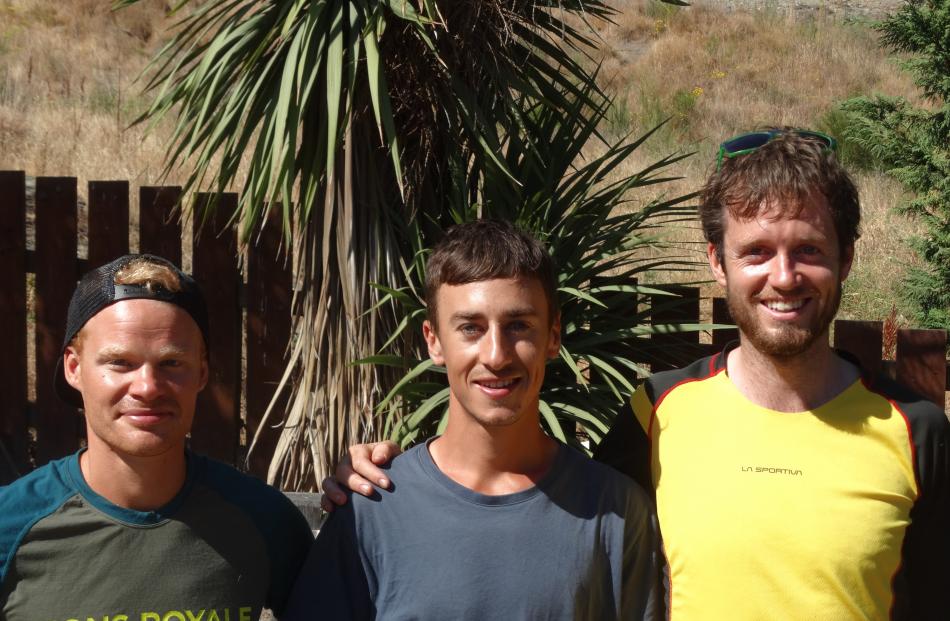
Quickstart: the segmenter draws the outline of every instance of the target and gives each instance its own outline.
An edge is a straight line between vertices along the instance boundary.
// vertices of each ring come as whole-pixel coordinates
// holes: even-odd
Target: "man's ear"
[[[842,250],[839,279],[842,283],[848,276],[853,263],[855,249],[854,244],[851,244]]]
[[[560,313],[558,312],[551,323],[547,352],[547,358],[552,359],[558,357],[561,341],[561,336]]]
[[[202,352],[200,368],[199,392],[205,388],[207,384],[209,377],[209,367],[208,358],[206,354]]]
[[[707,256],[710,267],[715,280],[723,287],[726,288],[726,274],[723,262],[720,258],[719,248],[711,242],[707,244]]]
[[[425,320],[423,324],[423,334],[426,341],[430,358],[437,365],[444,366],[445,362],[440,341],[434,326],[429,320]]]
[[[64,377],[69,385],[81,393],[82,391],[80,359],[79,353],[74,346],[70,345],[66,349],[63,354],[63,363]]]

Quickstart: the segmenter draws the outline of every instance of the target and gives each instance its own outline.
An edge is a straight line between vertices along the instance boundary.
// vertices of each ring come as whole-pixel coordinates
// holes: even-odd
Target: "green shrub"
[[[947,41],[950,30],[950,0],[923,0],[906,4],[896,13],[877,26],[885,45],[895,51],[911,54],[901,64],[930,103],[928,107],[916,107],[905,99],[879,96],[854,98],[842,104],[842,110],[853,117],[845,132],[848,139],[868,150],[913,196],[899,208],[902,212],[919,219],[926,226],[926,232],[911,242],[923,261],[923,266],[910,271],[903,288],[905,297],[916,307],[916,320],[923,326],[950,329],[950,46]]]
[[[456,215],[455,222],[488,216],[512,221],[544,241],[558,265],[562,337],[560,356],[548,364],[540,405],[543,425],[550,435],[587,451],[604,436],[615,415],[629,399],[640,378],[650,373],[639,361],[653,347],[651,333],[705,329],[710,326],[690,325],[651,326],[648,305],[637,297],[664,293],[637,283],[644,273],[692,269],[696,262],[669,252],[659,257],[647,250],[662,244],[658,235],[665,223],[695,220],[694,208],[685,204],[691,195],[654,201],[636,210],[629,205],[633,191],[672,180],[668,167],[686,156],[664,157],[637,172],[617,176],[618,167],[637,150],[651,133],[635,141],[607,142],[604,154],[580,160],[582,152],[609,109],[609,102],[592,105],[580,102],[597,100],[593,92],[583,95],[574,110],[557,110],[541,102],[525,102],[523,135],[505,141],[503,160],[513,176],[507,188],[498,183],[482,188],[481,202]],[[409,371],[378,406],[387,436],[405,446],[440,431],[445,423],[449,393],[442,370],[424,356],[412,361],[386,351],[361,362],[394,366]],[[411,286],[386,292],[399,306],[402,320],[387,346],[408,335],[420,333],[426,310],[421,299],[427,250],[421,247],[406,274]],[[675,304],[678,298],[667,293],[665,305]],[[663,349],[663,356],[674,354],[668,346]]]
[[[817,129],[834,137],[838,142],[838,157],[847,169],[853,171],[873,171],[882,169],[882,163],[869,148],[852,138],[853,132],[851,125],[859,121],[853,114],[836,105],[819,119],[817,123]]]

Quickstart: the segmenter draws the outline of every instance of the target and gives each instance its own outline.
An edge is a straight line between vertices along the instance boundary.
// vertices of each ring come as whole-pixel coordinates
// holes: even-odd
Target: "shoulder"
[[[205,485],[217,493],[226,501],[234,505],[254,521],[258,526],[277,527],[289,522],[305,521],[301,513],[282,492],[262,481],[221,462],[202,456],[191,456],[198,471],[195,482]]]
[[[561,450],[565,452],[565,457],[558,465],[570,480],[575,494],[581,489],[590,502],[606,505],[616,511],[642,513],[649,513],[653,504],[648,495],[640,485],[631,478],[607,464],[596,461],[577,450],[563,445]]]
[[[69,498],[78,492],[66,472],[68,460],[77,458],[73,455],[47,464],[22,477],[5,487],[0,487],[0,583],[5,575],[8,566],[23,538],[36,523],[54,512]]]
[[[916,442],[926,436],[944,439],[950,434],[950,421],[942,409],[936,404],[919,395],[904,385],[888,378],[883,377],[864,383],[868,390],[887,400],[906,420]]]
[[[270,582],[267,598],[268,607],[276,611],[282,611],[299,570],[313,541],[313,534],[304,516],[284,494],[266,483],[225,464],[206,457],[191,455],[196,471],[196,484],[204,485],[219,495],[224,501],[237,509],[249,519],[265,543],[270,566]]]
[[[888,401],[891,408],[902,416],[906,424],[914,462],[915,474],[921,487],[922,496],[930,500],[934,496],[932,492],[940,490],[940,495],[950,503],[950,421],[942,409],[934,403],[922,397],[902,384],[886,378],[879,378],[872,382],[864,382],[867,390]]]
[[[717,374],[725,368],[725,353],[717,353],[717,354],[699,359],[688,365],[680,368],[656,373],[647,378],[642,387],[650,401],[654,405],[668,393],[682,385],[711,378]]]
[[[424,451],[428,451],[424,441],[394,458],[387,464],[382,467],[391,482],[390,490],[376,490],[368,497],[348,491],[349,500],[343,507],[349,507],[352,512],[361,516],[381,511],[384,516],[392,517],[394,511],[403,504],[414,506],[429,488],[426,484],[427,478],[423,464]]]

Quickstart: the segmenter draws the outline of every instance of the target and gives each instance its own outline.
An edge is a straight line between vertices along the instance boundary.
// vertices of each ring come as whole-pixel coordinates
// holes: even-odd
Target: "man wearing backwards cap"
[[[312,539],[306,520],[283,495],[263,483],[185,449],[198,395],[208,379],[207,351],[208,319],[204,298],[195,281],[163,258],[147,255],[126,255],[83,276],[70,302],[63,353],[55,374],[56,391],[65,401],[84,408],[89,447],[43,467],[0,490],[0,621],[107,619],[111,621],[155,621],[195,619],[227,621],[257,620],[265,606],[279,614]]]

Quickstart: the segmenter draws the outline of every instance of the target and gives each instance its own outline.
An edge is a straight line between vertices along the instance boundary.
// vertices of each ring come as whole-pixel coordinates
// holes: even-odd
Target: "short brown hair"
[[[536,278],[541,284],[547,300],[549,321],[553,322],[558,313],[556,269],[552,257],[537,239],[508,222],[482,219],[452,226],[435,248],[427,261],[425,291],[428,317],[431,323],[436,324],[438,290],[443,285],[458,285],[500,278],[514,278],[525,277]]]
[[[859,237],[860,206],[857,188],[850,176],[839,163],[833,151],[814,139],[798,135],[793,127],[770,128],[782,132],[772,140],[752,153],[730,158],[723,158],[721,168],[709,177],[701,192],[699,212],[706,240],[714,245],[721,261],[724,232],[724,215],[727,210],[732,217],[744,220],[754,218],[767,208],[769,203],[787,206],[790,211],[781,215],[796,217],[811,195],[816,191],[826,198],[835,227],[840,252],[850,248]]]

